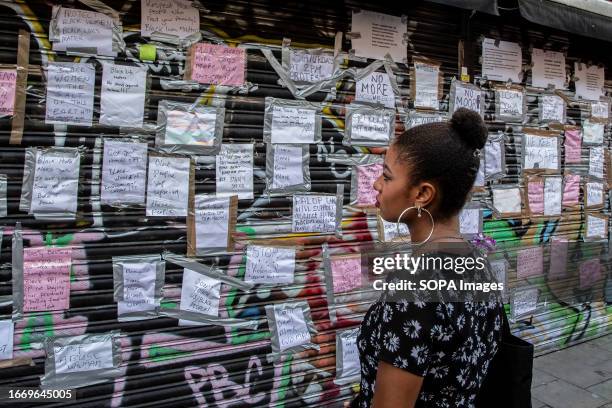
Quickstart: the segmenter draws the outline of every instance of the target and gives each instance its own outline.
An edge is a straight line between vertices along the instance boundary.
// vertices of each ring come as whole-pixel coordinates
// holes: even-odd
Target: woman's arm
[[[376,379],[373,402],[373,408],[413,408],[419,394],[423,381],[423,377],[413,374],[408,371],[396,367],[383,361],[379,361]]]

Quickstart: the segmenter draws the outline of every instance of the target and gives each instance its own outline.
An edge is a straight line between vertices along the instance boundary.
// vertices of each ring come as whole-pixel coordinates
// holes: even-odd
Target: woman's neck
[[[415,218],[414,222],[408,225],[408,228],[410,232],[411,241],[417,243],[422,242],[428,237],[431,231],[431,236],[428,241],[445,238],[451,240],[450,237],[456,237],[460,240],[461,236],[459,230],[459,221],[457,215],[444,220],[435,220],[435,225],[432,233],[432,226],[430,217],[423,213],[420,218]]]

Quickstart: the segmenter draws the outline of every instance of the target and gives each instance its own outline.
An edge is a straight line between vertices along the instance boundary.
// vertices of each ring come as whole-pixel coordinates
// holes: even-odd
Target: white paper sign
[[[561,97],[554,95],[544,95],[542,98],[541,110],[542,109],[541,115],[542,121],[549,122],[553,122],[564,123],[565,119],[564,118],[565,102]]]
[[[516,291],[513,296],[512,303],[512,312],[513,316],[522,316],[531,313],[536,310],[539,292],[537,288],[532,289]]]
[[[292,232],[335,232],[336,228],[336,196],[326,195],[305,195],[295,194],[293,198]]]
[[[497,141],[488,141],[485,145],[485,176],[489,177],[501,174],[504,172],[502,158],[502,150],[504,147],[504,143]]]
[[[237,194],[239,199],[253,199],[253,144],[222,144],[219,154],[216,157],[216,193],[218,197],[225,197]]]
[[[490,261],[491,272],[492,272],[495,279],[498,283],[506,283],[506,275],[507,263],[505,259],[500,259],[496,260]]]
[[[48,64],[47,69],[46,119],[45,124],[65,124],[91,126],[92,122],[95,78],[95,69],[92,63],[84,63],[53,62]]]
[[[99,123],[105,125],[112,126],[135,127],[141,128],[143,125],[147,71],[147,67],[141,67],[122,65],[103,63],[103,71],[101,87],[100,116]]]
[[[485,159],[481,157],[480,161],[479,168],[475,178],[474,186],[472,187],[483,187],[485,184],[485,166],[486,168]]]
[[[523,109],[524,103],[524,96],[522,91],[513,90],[509,89],[497,89],[496,92],[498,97],[499,103],[499,115],[503,117],[514,118],[521,119],[524,113]]]
[[[587,225],[586,238],[603,238],[607,237],[608,229],[607,218],[603,218],[597,217],[591,215],[587,215]]]
[[[34,214],[57,213],[75,214],[77,209],[77,202],[79,178],[79,174],[80,156],[58,152],[45,152],[37,151],[35,169],[32,187],[32,199],[30,212]]]
[[[586,182],[586,206],[603,205],[604,200],[603,185],[602,183],[594,182]]]
[[[58,33],[59,37],[57,41],[53,41],[53,50],[58,51],[70,51],[70,49],[81,50],[88,53],[87,49],[94,49],[93,53],[108,56],[115,56],[116,54],[112,49],[112,37],[113,19],[105,14],[91,11],[62,7],[54,6],[52,11],[56,19]]]
[[[574,71],[575,83],[576,97],[584,99],[597,101],[600,97],[604,95],[604,91],[603,91],[605,79],[604,68],[593,65],[587,67],[585,63],[574,62]]]
[[[476,90],[470,87],[461,86],[461,83],[456,83],[455,90],[455,95],[453,109],[453,113],[460,108],[466,108],[470,110],[474,111],[480,114],[481,104],[484,97],[482,90]]]
[[[13,357],[13,347],[14,325],[12,320],[8,319],[9,320],[0,320],[0,360],[11,360]]]
[[[391,241],[398,237],[402,237],[402,238],[407,240],[409,232],[407,225],[402,223],[399,224],[399,236],[398,231],[397,223],[387,221],[381,218],[381,220],[383,227],[383,234],[382,241]]]
[[[395,94],[393,90],[389,76],[384,72],[374,72],[359,80],[357,80],[356,85],[355,101],[361,101],[381,104],[388,108],[395,108]]]
[[[182,284],[181,290],[180,309],[181,310],[214,316],[218,316],[219,312],[221,281],[204,275],[189,269],[184,268]],[[179,319],[179,326],[192,325],[202,325],[205,323],[196,322],[183,319]]]
[[[274,306],[274,313],[276,321],[276,325],[278,336],[280,351],[283,351],[292,347],[310,342],[311,337],[306,324],[304,314],[302,309],[298,307],[280,307],[276,303]]]
[[[544,216],[555,216],[561,214],[562,200],[562,177],[546,177],[544,180]]]
[[[302,159],[302,152],[303,150],[301,146],[281,145],[276,144],[273,149],[273,174],[271,186],[272,189],[279,189],[291,186],[302,185],[304,182],[304,175]]]
[[[480,215],[480,208],[465,208],[460,211],[459,215],[460,233],[463,234],[477,234],[481,232]]]
[[[192,2],[188,0],[141,0],[141,35],[144,37],[150,37],[152,33],[156,32],[173,35],[183,38],[200,31],[200,22],[198,9],[192,6]]]
[[[524,148],[524,169],[534,169],[559,170],[558,138],[554,137],[540,136],[528,134],[523,134]]]
[[[369,113],[356,112],[351,115],[351,140],[356,142],[361,141],[379,142],[388,143],[389,141],[391,131],[390,126],[389,116],[383,112],[379,113],[373,111],[367,112]]]
[[[187,216],[190,169],[190,158],[165,157],[159,156],[150,156],[149,161],[147,191],[146,216],[181,217]]]
[[[404,124],[406,130],[423,124],[443,122],[447,121],[446,115],[437,113],[436,114],[424,113],[419,112],[415,111],[416,112],[412,112],[404,117]]]
[[[583,123],[582,131],[583,135],[583,143],[590,144],[602,144],[604,137],[604,124],[590,121],[591,120],[586,119]]]
[[[120,203],[127,204],[145,204],[146,169],[147,163],[147,143],[122,142],[118,141],[106,140],[104,144],[103,165],[101,187],[101,203],[106,204]]]
[[[342,347],[342,368],[343,366],[342,374],[342,378],[356,377],[360,375],[360,366],[359,351],[357,345],[357,335],[353,336],[339,336],[338,339],[340,340]]]
[[[210,197],[203,194],[199,194],[195,196],[195,209],[194,207],[195,223],[196,249],[219,248],[227,248],[229,233],[229,209],[230,201],[229,197],[221,198]]]
[[[521,197],[519,187],[515,188],[492,189],[493,197],[493,205],[497,211],[501,214],[510,213],[521,213]]]
[[[331,78],[334,68],[334,57],[330,54],[309,52],[305,50],[292,50],[290,52],[290,77],[293,81],[306,82],[317,82]]]
[[[169,145],[185,145],[214,146],[216,135],[216,129],[217,113],[209,111],[204,112],[200,111],[167,110],[166,115],[166,122],[164,138],[164,144]]]
[[[589,161],[589,176],[591,176],[600,179],[604,179],[604,148],[601,146],[590,148]]]
[[[390,54],[391,58],[396,62],[404,62],[407,58],[407,46],[404,41],[404,38],[407,34],[407,23],[403,18],[385,14],[361,10],[359,11],[353,11],[351,27],[352,33],[358,33],[360,36],[352,36],[352,46],[356,56],[374,59],[384,59],[386,54]]]
[[[123,263],[123,301],[119,301],[120,307],[119,314],[154,310],[159,305],[155,299],[156,269],[156,265],[148,262],[140,263]]]
[[[415,95],[414,106],[424,108],[439,109],[438,93],[439,89],[439,66],[419,62],[415,62],[414,65],[416,83],[414,84],[415,88]]]
[[[55,373],[60,374],[91,371],[103,369],[113,368],[112,341],[110,338],[108,341],[66,345],[67,346],[54,346],[55,362]]]
[[[250,245],[247,247],[246,260],[246,269],[244,281],[249,282],[269,284],[286,283],[294,283],[295,259],[295,248],[268,247],[255,245]]]
[[[315,142],[316,109],[287,106],[282,106],[274,105],[272,111],[271,138],[271,143],[302,144],[307,144]]]
[[[489,80],[505,82],[509,80],[516,83],[520,83],[522,79],[522,52],[519,43],[494,40],[496,39],[485,38],[482,44],[482,75]]]
[[[534,48],[532,52],[532,86],[544,88],[548,88],[549,84],[553,85],[557,89],[565,89],[566,73],[565,56],[562,52],[546,51],[540,49]]]
[[[597,102],[591,103],[591,118],[604,119],[604,120],[609,118],[610,106],[608,102],[604,102],[600,101],[601,102]]]

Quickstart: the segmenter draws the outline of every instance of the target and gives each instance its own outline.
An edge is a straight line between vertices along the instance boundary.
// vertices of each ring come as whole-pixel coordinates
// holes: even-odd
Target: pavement
[[[534,365],[532,387],[532,408],[612,408],[612,333],[604,336],[535,358]]]

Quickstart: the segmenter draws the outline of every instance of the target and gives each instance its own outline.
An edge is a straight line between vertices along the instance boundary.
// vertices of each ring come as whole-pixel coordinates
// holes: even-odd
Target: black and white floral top
[[[360,392],[352,403],[351,407],[370,407],[374,395],[377,370],[380,360],[425,378],[415,407],[447,407],[452,408],[473,407],[477,393],[488,370],[489,364],[497,350],[501,335],[501,321],[502,305],[497,302],[451,302],[445,303],[397,301],[387,302],[384,295],[371,306],[365,316],[357,339],[361,368]]]

